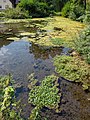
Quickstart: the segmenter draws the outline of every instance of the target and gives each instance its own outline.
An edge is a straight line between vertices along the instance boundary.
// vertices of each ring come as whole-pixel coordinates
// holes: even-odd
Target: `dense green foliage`
[[[86,0],[76,0],[78,1],[74,0],[20,0],[20,2],[17,6],[17,8],[11,10],[11,9],[4,11],[6,12],[5,15],[6,17],[11,18],[20,18],[35,17],[43,17],[55,15],[61,15],[65,17],[68,17],[74,20],[78,20],[76,19],[84,15],[85,15],[85,9],[88,8],[90,9],[89,3],[87,3],[87,7],[86,8],[85,1]],[[85,21],[88,17],[86,15]],[[1,17],[3,15],[1,14],[0,14]]]
[[[65,5],[62,10],[62,14],[64,17],[68,17],[74,20],[75,20],[84,14],[85,14],[85,9],[83,3],[79,2],[80,1],[71,0],[69,1],[65,4]]]
[[[61,77],[63,77],[68,80],[77,82],[81,82],[84,89],[88,89],[90,86],[90,67],[86,64],[85,63],[85,62],[80,60],[78,57],[74,57],[63,55],[61,56],[56,56],[54,59],[54,63],[56,72],[60,74]]]
[[[12,77],[10,76],[3,76],[5,77],[0,76],[0,120],[15,120],[13,119],[18,120],[22,120],[19,114],[19,113],[16,112],[15,109],[17,105],[15,98],[15,89],[11,86],[12,82],[11,84],[12,80]]]
[[[84,56],[83,57],[86,61],[86,62],[90,64],[90,27],[89,25],[86,29],[81,32],[79,36],[75,41],[75,47],[77,51],[82,55],[80,56]]]
[[[69,0],[65,5],[62,10],[62,16],[67,17],[68,17],[71,9],[71,5],[70,7],[71,4]]]
[[[63,7],[68,0],[63,0],[65,1],[61,0],[21,0],[19,4],[18,5],[19,7],[23,9],[28,10],[30,16],[35,17],[45,17],[51,15],[49,14],[54,14],[56,12],[60,12]]]
[[[88,24],[90,24],[90,3],[87,3],[86,12],[85,16],[83,21]]]
[[[49,16],[50,12],[50,10],[48,4],[44,2],[39,2],[35,0],[21,0],[21,2],[17,5],[22,9],[28,10],[30,16],[35,17],[42,17]]]
[[[24,10],[21,10],[21,8],[17,7],[16,8],[10,9],[5,10],[4,15],[4,17],[14,19],[20,19],[29,18],[29,15],[28,11]]]
[[[40,86],[34,86],[31,90],[29,94],[29,102],[36,106],[32,112],[30,118],[30,120],[38,120],[36,119],[41,116],[39,116],[40,109],[44,108],[42,107],[47,107],[56,109],[58,108],[58,104],[60,101],[60,95],[58,95],[59,89],[58,91],[57,84],[55,84],[57,81],[57,77],[53,75],[49,76],[45,77],[46,78],[42,81]]]

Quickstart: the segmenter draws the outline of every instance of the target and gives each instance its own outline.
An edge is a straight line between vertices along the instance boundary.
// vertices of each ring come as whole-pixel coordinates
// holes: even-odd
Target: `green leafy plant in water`
[[[10,75],[6,76],[2,77],[1,75],[0,80],[0,119],[3,120],[15,120],[13,119],[18,120],[22,120],[19,113],[18,115],[17,112],[13,109],[16,107],[18,102],[16,104],[15,95],[15,88],[14,90],[13,86],[11,86],[13,79],[12,81],[12,76]]]
[[[39,115],[40,111],[43,107],[47,107],[56,109],[58,108],[58,104],[60,101],[60,95],[58,95],[58,91],[59,93],[57,86],[58,85],[55,85],[56,80],[57,82],[57,77],[53,75],[49,76],[45,77],[46,78],[42,81],[40,86],[34,86],[32,90],[30,91],[29,96],[29,103],[31,103],[36,106],[32,111],[31,115],[30,116],[30,120],[38,120],[38,116],[39,118],[39,120],[40,120],[40,116]]]
[[[61,45],[65,44],[64,40],[61,38],[51,38],[51,42],[55,45]]]
[[[50,41],[51,41],[53,45],[64,47],[73,47],[74,45],[74,44],[69,38],[68,40],[63,38],[51,38]]]
[[[63,55],[61,56],[56,56],[54,59],[54,63],[56,72],[60,74],[60,76],[65,78],[66,79],[70,81],[81,82],[84,90],[89,88],[90,86],[90,68],[85,62],[80,60],[81,59],[77,57],[65,56],[67,55]]]

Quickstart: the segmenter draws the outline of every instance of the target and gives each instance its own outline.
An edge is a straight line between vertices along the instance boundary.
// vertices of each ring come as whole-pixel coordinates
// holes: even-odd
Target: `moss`
[[[56,56],[54,59],[54,63],[56,72],[60,74],[60,76],[65,78],[66,79],[70,81],[81,82],[84,89],[88,89],[90,86],[90,66],[89,66],[83,61],[78,57],[77,56],[73,57],[64,55],[60,56]]]

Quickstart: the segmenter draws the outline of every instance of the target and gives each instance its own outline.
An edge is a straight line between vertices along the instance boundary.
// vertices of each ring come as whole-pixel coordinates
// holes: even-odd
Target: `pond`
[[[27,42],[26,39],[28,38],[24,37],[20,38],[20,41],[7,41],[6,38],[15,36],[19,32],[27,32],[33,30],[31,31],[36,32],[37,28],[30,28],[26,28],[24,23],[19,23],[21,24],[3,24],[0,30],[1,30],[0,35],[0,75],[6,75],[10,73],[12,74],[16,84],[17,85],[16,90],[16,94],[17,100],[21,99],[21,106],[23,110],[22,115],[23,117],[27,119],[30,113],[33,108],[33,106],[28,104],[28,76],[33,73],[35,74],[35,78],[39,79],[37,80],[42,80],[44,77],[52,74],[55,73],[55,69],[53,65],[53,58],[57,55],[67,54],[68,55],[69,48],[59,48],[55,47],[51,48],[43,48],[30,42]],[[87,99],[90,97],[90,93],[87,93],[82,90],[81,85],[69,82],[66,80],[62,78],[59,79],[60,88],[62,93],[62,97],[60,107],[61,112],[57,114],[54,110],[52,110],[45,108],[42,111],[42,116],[49,116],[49,119],[54,120],[90,120],[90,101]]]

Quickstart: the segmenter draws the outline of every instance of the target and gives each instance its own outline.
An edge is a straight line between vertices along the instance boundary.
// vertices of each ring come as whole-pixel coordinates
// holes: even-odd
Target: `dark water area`
[[[34,32],[38,29],[36,28],[26,28],[24,23],[19,23],[21,24],[5,24],[1,26],[4,26],[0,28],[0,75],[7,75],[10,73],[12,74],[15,81],[16,87],[16,94],[17,100],[21,99],[21,107],[23,111],[22,114],[23,117],[27,119],[28,118],[33,107],[32,105],[28,104],[28,76],[33,73],[35,74],[35,78],[36,78],[40,81],[46,76],[50,75],[54,73],[55,73],[55,69],[53,65],[53,58],[57,55],[61,55],[66,54],[68,55],[69,48],[57,48],[57,47],[45,49],[40,47],[36,45],[26,41],[26,38],[24,38],[19,41],[7,41],[6,38],[16,36],[17,33],[18,35],[18,32],[30,32],[30,29],[33,33]],[[90,120],[90,93],[88,92],[83,91],[83,90],[80,84],[73,83],[66,80],[62,78],[60,78],[59,81],[59,85],[62,96],[60,104],[60,111],[61,112],[57,113],[53,110],[47,109],[48,108],[43,108],[41,113],[42,117],[42,118],[47,116],[48,120]]]

